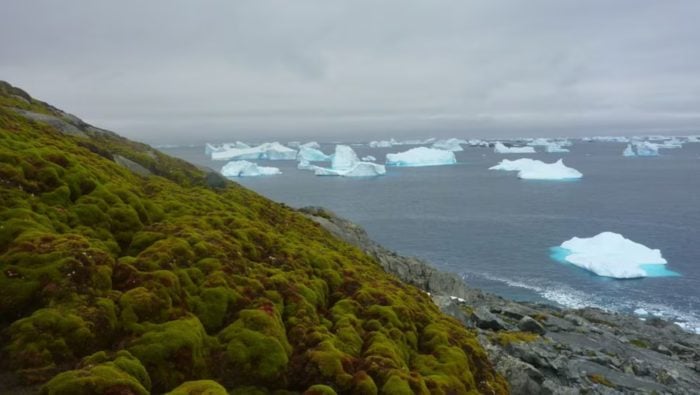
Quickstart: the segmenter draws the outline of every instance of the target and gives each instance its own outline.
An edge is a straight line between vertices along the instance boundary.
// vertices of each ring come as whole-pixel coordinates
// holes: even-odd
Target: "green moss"
[[[382,394],[401,395],[413,395],[414,393],[409,384],[406,380],[402,379],[399,374],[391,374],[382,387],[381,392]]]
[[[229,395],[225,388],[216,382],[211,380],[198,380],[196,381],[189,381],[180,385],[168,393],[168,395]]]
[[[611,382],[604,376],[600,374],[591,374],[587,376],[591,382],[612,388],[616,388],[615,384]]]
[[[514,331],[510,332],[506,331],[495,332],[490,338],[502,346],[505,346],[512,343],[527,343],[535,341],[541,337],[539,335],[531,332],[524,332]]]
[[[650,346],[648,342],[643,339],[639,338],[635,338],[637,339],[632,339],[628,342],[631,344],[636,346],[637,347],[646,349],[650,348]]]
[[[125,351],[119,351],[111,358],[104,351],[84,359],[80,364],[78,369],[60,373],[41,388],[41,395],[85,395],[119,393],[139,395],[145,395],[150,393],[150,380],[145,370],[138,360]]]
[[[283,381],[291,351],[280,317],[271,307],[267,306],[264,310],[242,310],[237,320],[219,333],[220,342],[225,345],[225,369],[230,377],[234,375],[233,381],[238,384],[268,384],[275,385],[284,384]]]
[[[337,394],[335,390],[333,388],[326,385],[321,384],[317,384],[310,387],[305,391],[304,390],[304,395],[335,395]]]
[[[128,351],[138,358],[145,366],[153,382],[153,391],[162,392],[173,388],[184,381],[205,376],[209,370],[208,361],[210,342],[202,325],[196,317],[191,316],[161,324],[144,324],[142,335],[132,341],[127,347]]]

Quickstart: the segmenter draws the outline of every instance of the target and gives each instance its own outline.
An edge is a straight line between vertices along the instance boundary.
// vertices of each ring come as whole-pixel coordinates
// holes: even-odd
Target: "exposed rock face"
[[[687,333],[674,324],[658,319],[643,321],[636,317],[589,308],[574,310],[535,304],[514,302],[471,288],[458,276],[440,271],[416,258],[400,256],[371,240],[362,228],[322,208],[311,207],[300,210],[337,236],[355,245],[376,258],[385,270],[429,293],[444,312],[479,332],[479,338],[499,372],[507,378],[513,394],[568,394],[591,393],[598,394],[645,393],[694,394],[700,387],[700,336]]]

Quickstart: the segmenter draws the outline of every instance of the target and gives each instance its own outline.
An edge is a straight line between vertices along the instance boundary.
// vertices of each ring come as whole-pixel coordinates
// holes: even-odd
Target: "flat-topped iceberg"
[[[389,139],[391,140],[386,140],[372,141],[368,143],[368,146],[372,148],[388,148],[399,144],[399,142],[393,138]]]
[[[531,146],[521,147],[508,147],[504,145],[504,144],[500,142],[496,142],[494,145],[494,152],[502,154],[514,154],[535,153],[535,149]]]
[[[281,174],[280,168],[259,166],[255,163],[244,160],[232,161],[223,166],[221,170],[221,174],[226,177],[252,177],[257,176]]]
[[[450,151],[424,147],[416,147],[400,153],[386,154],[386,164],[390,166],[405,167],[414,167],[431,166],[456,164],[456,159],[454,153]]]
[[[232,149],[250,148],[249,145],[240,141],[236,141],[235,143],[226,143],[218,145],[207,143],[205,145],[205,154],[210,155],[214,152],[221,152]]]
[[[490,168],[489,170],[518,171],[518,177],[522,179],[535,180],[558,180],[577,179],[583,176],[578,170],[565,166],[561,159],[554,163],[547,163],[537,160],[526,158],[522,158],[514,161],[504,159],[499,164]]]
[[[457,152],[463,151],[461,144],[467,144],[466,140],[454,138],[443,140],[437,140],[432,144],[432,148],[450,151]]]
[[[297,155],[297,160],[302,161],[310,162],[321,161],[330,161],[332,157],[323,153],[323,152],[316,148],[309,146],[305,145],[301,145]]]
[[[570,263],[601,276],[625,279],[632,278],[667,276],[673,276],[679,274],[666,269],[667,262],[658,249],[651,249],[643,245],[625,238],[619,234],[611,232],[603,232],[593,237],[587,238],[575,237],[554,248],[553,257],[558,260]]]
[[[311,165],[307,162],[300,162],[298,167],[309,170],[313,170],[316,175],[323,176],[365,177],[383,175],[387,172],[385,166],[370,162],[360,161],[355,152],[350,146],[344,145],[336,145],[335,152],[332,156],[331,168],[325,168]]]
[[[563,147],[560,143],[555,142],[551,142],[545,145],[544,144],[545,150],[545,152],[550,153],[566,153],[570,152],[569,149]]]
[[[371,155],[367,155],[367,156],[362,157],[362,161],[364,161],[371,162],[376,161],[376,157],[375,157]]]
[[[255,147],[243,148],[230,148],[217,151],[211,152],[211,160],[217,160],[245,159],[252,160],[264,159],[269,160],[295,160],[297,156],[297,151],[276,142],[264,143]]]

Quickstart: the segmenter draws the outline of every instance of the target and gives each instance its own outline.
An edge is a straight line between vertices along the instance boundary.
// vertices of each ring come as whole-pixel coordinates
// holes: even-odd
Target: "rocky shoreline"
[[[700,336],[689,333],[672,323],[656,318],[642,320],[634,316],[608,312],[595,308],[563,309],[547,305],[511,301],[470,287],[457,275],[440,271],[429,264],[416,258],[402,256],[383,247],[369,238],[362,228],[323,208],[309,207],[299,210],[338,237],[358,247],[376,259],[386,271],[430,294],[437,305],[446,313],[478,332],[479,339],[497,370],[507,379],[514,394],[607,394],[646,393],[691,394],[700,392]]]

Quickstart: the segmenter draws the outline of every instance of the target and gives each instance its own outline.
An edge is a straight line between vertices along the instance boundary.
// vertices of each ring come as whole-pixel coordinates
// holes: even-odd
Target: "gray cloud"
[[[0,77],[92,122],[134,138],[155,142],[178,142],[243,138],[300,138],[355,139],[397,136],[483,136],[560,135],[697,131],[700,118],[700,27],[700,2],[636,0],[422,1],[148,1],[97,2],[88,0],[66,2],[6,0],[0,25]]]

